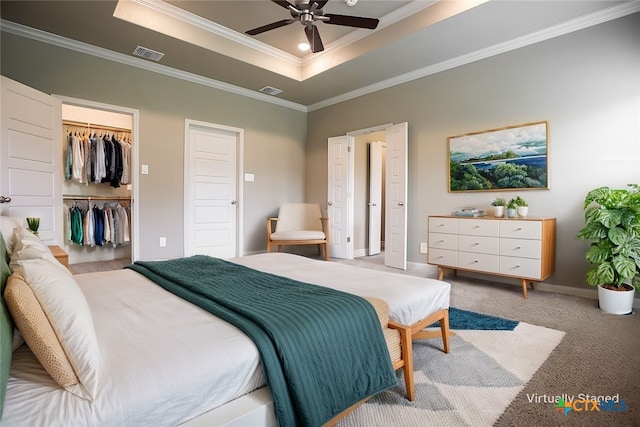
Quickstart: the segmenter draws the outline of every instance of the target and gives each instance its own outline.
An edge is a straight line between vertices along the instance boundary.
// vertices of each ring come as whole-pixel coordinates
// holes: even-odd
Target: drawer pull
[[[439,256],[435,259],[440,259],[444,258],[444,256]]]
[[[444,240],[438,240],[440,241],[436,242],[437,243],[444,243]]]
[[[478,260],[474,260],[473,263],[474,264],[480,262]]]
[[[518,246],[514,249],[518,250],[521,249],[521,246]]]
[[[479,227],[481,226],[477,225],[472,228],[476,229],[481,228]]]
[[[515,230],[517,231],[521,231],[522,229],[522,227],[519,227]]]
[[[480,243],[476,242],[471,245],[473,246],[478,246],[479,244]]]

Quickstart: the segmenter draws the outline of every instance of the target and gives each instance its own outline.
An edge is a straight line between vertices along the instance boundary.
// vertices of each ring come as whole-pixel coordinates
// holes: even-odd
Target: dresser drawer
[[[528,221],[506,220],[500,222],[500,237],[530,239],[542,239],[542,221]]]
[[[459,237],[458,248],[460,251],[498,255],[500,251],[500,239],[496,237],[475,236],[465,235],[460,235]]]
[[[433,248],[454,250],[458,250],[458,237],[456,234],[434,233],[429,233],[428,244],[429,248]]]
[[[455,218],[449,218],[429,217],[429,232],[443,233],[452,234],[458,234],[458,220]]]
[[[462,269],[473,270],[482,272],[499,273],[499,255],[490,255],[477,253],[463,252],[458,252],[458,267]]]
[[[460,220],[458,226],[459,234],[464,235],[484,236],[497,237],[499,236],[499,221],[494,220],[467,219],[463,220]]]
[[[541,273],[541,260],[537,259],[510,257],[500,257],[500,273],[517,277],[524,278],[540,279]]]
[[[542,242],[539,240],[515,239],[510,239],[502,238],[500,241],[500,256],[506,256],[528,258],[537,259],[541,259],[541,252]]]
[[[433,264],[445,266],[456,267],[458,258],[458,252],[454,250],[450,250],[442,249],[431,248],[428,252],[428,263]]]

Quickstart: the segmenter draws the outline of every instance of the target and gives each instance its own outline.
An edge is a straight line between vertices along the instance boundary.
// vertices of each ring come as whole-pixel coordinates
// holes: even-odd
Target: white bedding
[[[101,375],[98,395],[94,403],[81,399],[62,389],[53,381],[25,344],[14,353],[4,409],[3,426],[171,426],[179,424],[263,386],[264,380],[257,350],[252,341],[235,327],[167,292],[136,272],[127,269],[101,273],[82,274],[74,276],[85,295],[91,310],[101,353]],[[450,284],[440,281],[369,270],[282,253],[272,253],[236,258],[231,261],[256,269],[365,296],[382,298],[388,302],[393,320],[410,325],[438,310],[449,307]]]
[[[25,344],[14,353],[2,422],[2,426],[169,426],[176,425],[264,385],[258,350],[250,339],[236,328],[201,309],[171,294],[139,274],[129,269],[110,272],[75,275],[76,280],[84,292],[92,312],[101,353],[101,374],[99,392],[94,402],[78,398],[58,386],[43,369]]]
[[[385,300],[389,306],[391,319],[407,326],[412,325],[438,310],[450,308],[450,284],[439,280],[423,278],[396,273],[383,272],[330,262],[312,259],[285,253],[265,253],[230,259],[229,261],[259,270],[339,290],[361,296],[371,296]]]

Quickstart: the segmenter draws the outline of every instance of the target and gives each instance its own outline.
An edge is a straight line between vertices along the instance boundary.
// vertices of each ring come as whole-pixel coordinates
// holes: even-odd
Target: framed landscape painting
[[[449,137],[449,192],[484,191],[502,191],[512,189],[548,189],[548,121],[542,121]]]

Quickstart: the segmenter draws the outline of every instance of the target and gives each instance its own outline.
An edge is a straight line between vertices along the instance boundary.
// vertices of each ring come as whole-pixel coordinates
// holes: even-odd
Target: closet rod
[[[131,201],[133,197],[129,196],[115,196],[111,197],[107,196],[86,196],[78,195],[80,196],[67,195],[63,195],[63,200],[86,200],[90,201],[95,200],[109,200],[107,201],[116,200],[126,200]]]
[[[107,130],[117,132],[122,132],[131,133],[131,129],[122,128],[100,125],[96,125],[89,123],[78,122],[66,120],[63,120],[63,125],[70,126],[85,128],[94,129]]]

